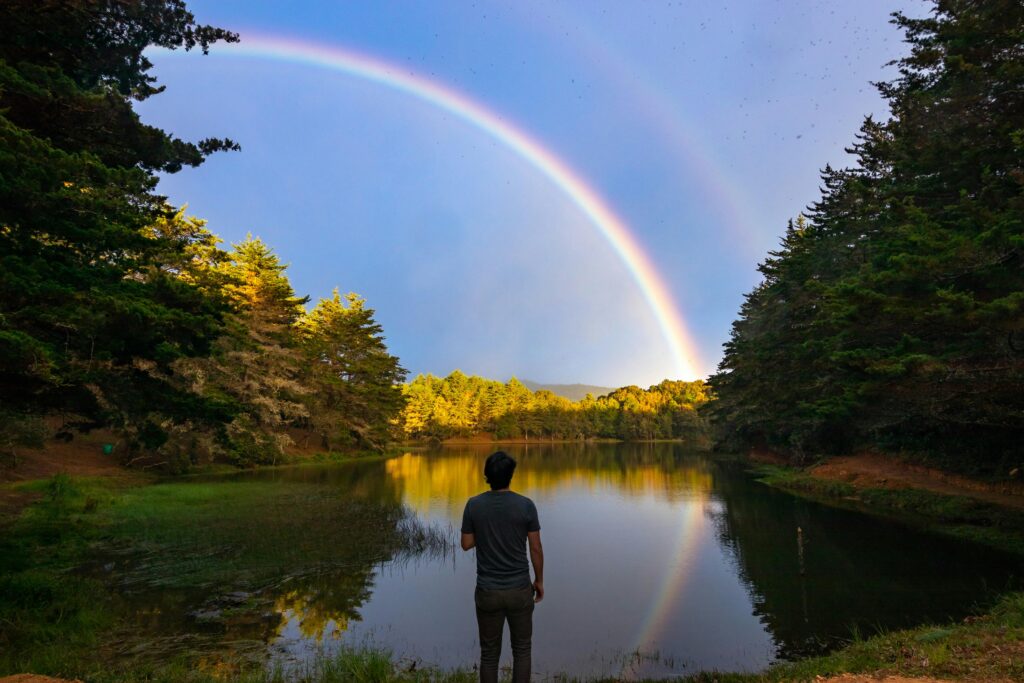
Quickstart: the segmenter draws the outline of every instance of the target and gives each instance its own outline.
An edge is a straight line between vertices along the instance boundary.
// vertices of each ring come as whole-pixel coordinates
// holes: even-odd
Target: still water
[[[1014,585],[1015,562],[1001,554],[894,523],[801,500],[761,485],[739,468],[672,444],[646,445],[563,445],[506,447],[520,462],[511,487],[535,500],[539,513],[546,558],[545,595],[534,616],[534,667],[537,672],[624,676],[660,676],[706,669],[757,671],[775,660],[819,653],[850,639],[853,634],[964,617],[978,602]],[[259,589],[265,605],[258,628],[226,635],[288,665],[349,644],[387,647],[408,664],[468,667],[478,658],[473,593],[475,570],[473,551],[435,551],[381,556],[358,568],[327,565],[298,582],[285,580]],[[487,449],[450,447],[432,453],[407,453],[387,460],[259,472],[248,477],[309,487],[311,500],[324,491],[383,499],[405,505],[420,523],[455,539],[466,499],[485,489],[481,471]],[[191,618],[203,622],[194,596],[164,607],[165,611],[192,609]],[[155,592],[141,592],[137,600],[154,600]],[[507,631],[502,663],[509,659]]]

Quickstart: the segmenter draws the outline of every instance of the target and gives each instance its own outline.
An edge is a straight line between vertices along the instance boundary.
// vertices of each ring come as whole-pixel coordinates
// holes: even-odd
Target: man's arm
[[[535,578],[533,585],[535,596],[535,602],[540,602],[544,596],[543,575],[544,563],[543,550],[540,535],[540,530],[528,532],[528,539],[530,555],[534,570]]]
[[[475,547],[475,527],[471,510],[474,500],[471,498],[467,503],[464,510],[461,528],[461,547],[465,552]]]

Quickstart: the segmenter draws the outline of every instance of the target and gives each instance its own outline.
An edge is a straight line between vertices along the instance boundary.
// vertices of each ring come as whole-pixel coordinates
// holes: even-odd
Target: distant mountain
[[[520,382],[532,391],[545,390],[557,395],[576,401],[583,399],[588,393],[592,394],[595,398],[609,393],[615,390],[615,388],[581,384],[543,384],[527,380],[520,380]]]

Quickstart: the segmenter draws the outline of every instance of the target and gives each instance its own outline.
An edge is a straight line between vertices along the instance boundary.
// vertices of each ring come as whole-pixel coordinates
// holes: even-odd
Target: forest
[[[209,154],[240,149],[231,139],[188,142],[141,122],[132,105],[160,93],[143,51],[150,46],[207,51],[217,41],[237,42],[237,34],[197,23],[182,1],[156,3],[67,3],[5,2],[0,7],[6,37],[0,46],[0,307],[0,446],[10,454],[24,446],[39,445],[52,426],[41,418],[59,416],[58,437],[73,438],[74,431],[106,426],[121,435],[122,460],[150,459],[176,469],[218,458],[242,464],[277,462],[295,429],[314,435],[324,448],[382,449],[401,404],[404,370],[387,350],[373,312],[358,295],[334,293],[307,310],[308,299],[295,295],[280,260],[266,243],[251,237],[224,250],[203,222],[172,206],[156,190],[158,176],[201,164]]]
[[[623,387],[597,398],[589,394],[577,402],[545,390],[532,391],[514,377],[505,383],[464,374],[456,371],[444,378],[421,374],[403,388],[407,403],[400,417],[400,426],[406,438],[431,440],[487,434],[499,439],[578,439],[601,438],[627,440],[683,439],[702,442],[706,434],[706,421],[698,411],[710,398],[705,382],[664,381],[645,390],[635,386]]]
[[[118,433],[121,460],[178,469],[218,460],[244,465],[278,462],[296,440],[326,450],[382,450],[392,439],[438,439],[488,432],[499,438],[586,438],[655,439],[697,435],[703,422],[695,410],[708,399],[703,382],[665,382],[648,390],[628,386],[607,396],[574,402],[545,391],[533,392],[514,379],[506,384],[453,373],[443,380],[424,375],[404,386],[405,370],[387,349],[381,327],[361,296],[336,292],[312,305],[292,289],[285,266],[267,243],[251,236],[227,249],[203,221],[170,204],[156,190],[158,176],[201,164],[210,153],[238,151],[240,145],[226,138],[187,142],[141,122],[131,104],[160,94],[142,50],[148,46],[205,51],[217,41],[236,42],[237,34],[197,23],[180,1],[126,10],[109,7],[106,16],[81,5],[79,22],[67,20],[67,8],[46,4],[31,13],[24,3],[5,3],[0,18],[18,36],[42,36],[41,40],[5,41],[0,66],[2,144],[0,210],[0,446],[14,456],[21,447],[41,445],[56,417],[61,438],[73,438],[75,431],[103,427]]]
[[[1002,472],[1018,465],[1024,426],[1024,99],[1020,27],[1024,8],[1010,0],[983,3],[941,2],[925,19],[894,15],[910,46],[894,80],[876,84],[892,112],[885,121],[867,117],[850,149],[851,166],[823,169],[821,197],[788,224],[781,245],[758,266],[764,280],[746,296],[717,372],[707,383],[665,382],[647,390],[631,387],[574,402],[546,392],[454,373],[444,379],[424,375],[405,385],[405,370],[388,350],[373,311],[359,295],[335,293],[313,304],[293,291],[284,265],[266,242],[250,237],[225,249],[204,222],[171,205],[157,190],[158,177],[200,165],[209,155],[240,150],[230,138],[188,142],[141,121],[132,104],[161,94],[144,51],[147,47],[206,51],[217,42],[237,42],[233,32],[198,23],[180,0],[139,5],[15,2],[0,5],[0,18],[10,38],[0,45],[0,379],[0,447],[9,454],[42,441],[58,416],[60,438],[101,425],[121,433],[125,460],[150,457],[176,468],[220,458],[242,464],[277,461],[296,436],[326,449],[382,449],[393,439],[439,439],[485,433],[501,438],[679,438],[712,421],[720,449],[769,448],[796,461],[864,448],[925,455],[945,467]]]
[[[188,141],[142,120],[136,106],[163,93],[147,49],[207,52],[241,37],[197,21],[183,0],[2,0],[0,51],[0,675],[22,680],[114,682],[475,681],[479,676],[473,558],[457,552],[466,500],[487,488],[481,465],[499,441],[520,462],[512,486],[536,499],[550,548],[549,598],[537,612],[537,672],[553,680],[1007,680],[1024,678],[1024,593],[1019,592],[1024,535],[1024,3],[1019,0],[929,0],[918,17],[892,15],[905,40],[890,80],[876,84],[889,113],[864,119],[843,167],[825,166],[816,202],[778,212],[782,243],[759,264],[760,282],[746,296],[712,377],[609,389],[556,384],[575,400],[515,378],[501,381],[464,373],[408,376],[367,299],[339,288],[312,298],[293,288],[285,237],[275,246],[228,223],[213,226],[161,192],[161,182],[216,155],[241,154],[241,143],[223,136]],[[541,36],[527,11],[504,23],[458,4],[426,5],[431,25],[409,8],[324,2],[311,10],[284,3],[215,3],[221,16],[295,29],[296,40],[271,42],[296,70],[362,64],[370,85],[386,82],[388,48],[453,54],[481,68],[482,95],[519,89],[523,109],[541,104],[524,85],[545,67],[576,78],[561,58],[577,21]],[[440,160],[447,120],[476,107],[469,81],[441,79],[428,60],[401,60],[402,97],[441,92],[455,105],[425,111],[423,135]],[[642,158],[611,153],[655,138],[628,135],[620,148],[591,143],[610,129],[596,116],[577,139],[605,159],[589,168],[651,205]],[[624,68],[601,78],[597,68],[576,93],[612,93],[638,111],[648,77],[671,104],[670,82]],[[635,47],[638,27],[661,27],[698,42],[697,4],[654,6],[619,40]],[[330,51],[299,43],[299,36],[325,30],[330,12],[380,29],[362,45],[339,32]],[[396,157],[431,194],[438,190],[400,141],[366,135],[371,152]],[[433,222],[414,252],[448,289],[470,281],[420,248],[428,241],[449,247]],[[520,141],[522,159],[480,137],[525,172],[558,170],[558,156]],[[693,62],[721,83],[735,72],[736,52],[716,44]],[[572,335],[577,348],[614,327],[611,272],[604,289],[590,288],[609,326]],[[816,18],[818,47],[865,42],[862,34]],[[260,62],[225,73],[282,102]],[[748,2],[741,9],[770,16],[797,36],[795,5]],[[469,311],[436,296],[425,314],[438,328]],[[580,116],[546,102],[542,114],[575,135]],[[680,204],[666,204],[666,227],[689,239]],[[415,204],[388,184],[366,204]],[[310,177],[284,173],[280,196],[300,195]],[[792,70],[809,52],[769,69],[793,92]],[[499,125],[529,143],[514,107]],[[707,2],[723,37],[736,17]],[[596,67],[605,45],[588,39],[580,53]],[[362,170],[341,144],[329,152],[355,174]],[[226,104],[184,88],[197,109]],[[329,213],[345,249],[353,243],[344,221]],[[522,338],[557,362],[538,334]],[[594,14],[587,2],[551,9]],[[759,43],[783,54],[794,40]],[[663,173],[673,194],[685,175]],[[487,78],[479,55],[502,67]],[[734,86],[732,104],[757,95]],[[667,268],[686,265],[659,249]],[[327,82],[321,70],[298,84]],[[361,134],[339,124],[338,139]],[[523,279],[503,281],[512,297]],[[360,195],[346,186],[333,199]]]
[[[957,2],[943,0],[924,18],[893,15],[909,46],[908,55],[895,63],[899,77],[876,85],[892,111],[887,121],[866,118],[849,151],[855,161],[849,168],[824,168],[820,198],[788,225],[780,247],[759,266],[764,280],[746,296],[717,373],[709,381],[718,399],[709,406],[721,448],[759,447],[772,449],[799,464],[824,455],[867,449],[925,457],[940,466],[966,471],[1005,473],[1020,465],[1024,426],[1024,54],[1021,49],[1024,7],[1017,1]]]

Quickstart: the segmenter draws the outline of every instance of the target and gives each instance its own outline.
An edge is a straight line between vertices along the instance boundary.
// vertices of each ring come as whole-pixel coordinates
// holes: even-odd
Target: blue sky
[[[193,0],[189,5],[199,20],[241,32],[330,45],[372,56],[459,91],[535,138],[588,182],[629,226],[668,286],[699,350],[698,373],[713,372],[744,293],[757,283],[756,263],[777,244],[786,222],[817,198],[821,167],[849,163],[845,153],[865,114],[885,115],[885,106],[869,83],[895,76],[888,62],[904,53],[902,38],[887,20],[894,9],[920,16],[927,7],[920,1],[813,2],[809,1],[675,2],[372,2]],[[242,144],[242,152],[214,156],[204,165],[163,179],[159,189],[230,242],[251,233],[267,240],[288,264],[295,289],[316,299],[335,288],[362,293],[384,326],[389,346],[411,372],[446,374],[454,368],[499,379],[513,375],[542,381],[648,385],[676,374],[668,347],[621,259],[561,190],[515,153],[455,116],[403,93],[351,76],[276,60],[226,55],[215,47],[209,56],[154,55],[156,74],[168,91],[140,105],[143,119],[184,137],[229,136]]]

